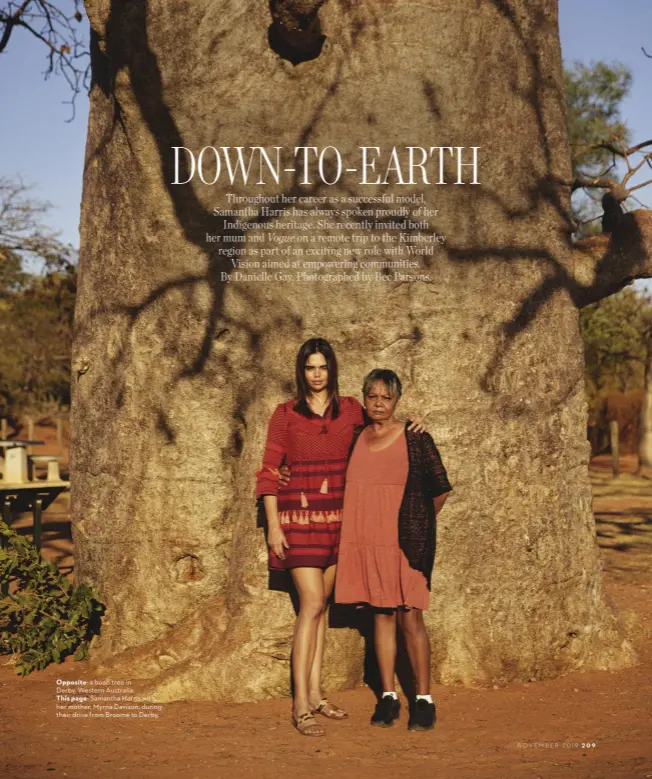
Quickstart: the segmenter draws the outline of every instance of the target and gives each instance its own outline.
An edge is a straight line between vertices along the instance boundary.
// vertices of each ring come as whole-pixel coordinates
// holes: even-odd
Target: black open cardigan
[[[431,436],[427,432],[419,433],[407,430],[412,421],[407,420],[405,427],[409,466],[407,481],[398,517],[399,546],[405,555],[410,566],[423,574],[430,590],[436,545],[436,518],[433,498],[453,490],[436,446]],[[365,426],[357,426],[349,453],[350,458],[358,438]]]

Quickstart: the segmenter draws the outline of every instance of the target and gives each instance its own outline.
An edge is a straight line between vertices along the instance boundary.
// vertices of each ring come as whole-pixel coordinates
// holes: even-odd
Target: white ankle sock
[[[394,699],[395,700],[399,700],[395,691],[391,691],[389,692],[383,692],[382,697],[390,697]]]
[[[429,693],[428,695],[416,695],[416,700],[425,699],[428,703],[433,703],[432,697]]]

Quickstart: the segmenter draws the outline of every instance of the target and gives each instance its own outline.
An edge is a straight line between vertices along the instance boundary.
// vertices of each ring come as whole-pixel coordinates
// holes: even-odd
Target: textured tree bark
[[[97,586],[108,610],[91,658],[96,668],[147,680],[158,698],[256,699],[289,693],[289,652],[294,615],[287,597],[267,590],[266,549],[254,516],[254,474],[261,460],[267,421],[275,404],[291,394],[291,360],[303,339],[320,334],[334,344],[341,362],[343,392],[358,395],[364,372],[380,365],[394,368],[406,383],[406,405],[426,412],[455,489],[438,522],[438,544],[429,621],[435,678],[446,684],[486,685],[556,676],[577,669],[616,669],[636,661],[604,592],[591,510],[582,355],[577,308],[650,271],[647,218],[632,217],[633,231],[574,247],[570,243],[569,166],[556,2],[549,0],[488,0],[484,3],[328,0],[317,12],[322,45],[317,57],[296,63],[272,44],[273,9],[258,1],[86,0],[94,35],[92,89],[81,226],[82,238],[74,362],[73,501],[78,577]],[[252,195],[252,187],[193,184],[174,186],[172,146],[208,146],[334,146],[352,156],[359,146],[480,146],[481,185],[358,187],[285,185],[254,188],[266,194],[424,194],[426,206],[440,210],[431,227],[447,236],[446,245],[423,259],[430,283],[221,283],[221,273],[233,267],[205,237],[208,232],[237,245],[212,208],[227,207],[226,194]],[[364,644],[356,626],[329,630],[325,685],[332,690],[361,682]]]

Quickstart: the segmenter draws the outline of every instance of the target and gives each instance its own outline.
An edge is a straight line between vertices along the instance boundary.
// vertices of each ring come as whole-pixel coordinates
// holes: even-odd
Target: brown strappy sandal
[[[330,719],[337,720],[343,720],[348,718],[348,712],[334,705],[324,698],[320,700],[318,706],[313,710],[313,714],[318,713]]]
[[[315,720],[313,712],[307,712],[296,717],[293,714],[293,725],[301,735],[314,737],[325,736],[325,731],[318,724]],[[307,721],[312,719],[312,724]]]

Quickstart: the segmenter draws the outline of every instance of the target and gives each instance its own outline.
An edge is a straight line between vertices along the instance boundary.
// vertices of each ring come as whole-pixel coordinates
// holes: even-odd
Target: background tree
[[[592,451],[597,454],[608,444],[607,417],[613,415],[617,406],[623,438],[634,438],[630,443],[637,444],[639,435],[645,428],[639,424],[638,415],[641,410],[643,391],[646,387],[645,368],[647,359],[652,310],[649,294],[629,289],[624,290],[586,307],[580,312],[580,325],[584,343],[586,392],[589,409],[588,422]],[[635,426],[632,431],[624,431],[622,423],[626,418]]]
[[[588,395],[592,398],[603,390],[615,390],[623,392],[642,387],[643,377],[641,365],[644,360],[645,340],[650,302],[648,296],[631,289],[624,289],[616,294],[588,306],[580,312],[580,325],[585,347],[586,381]]]
[[[42,277],[32,275],[20,291],[12,296],[0,310],[0,332],[3,344],[0,354],[0,414],[16,419],[23,411],[29,409],[37,412],[51,410],[52,406],[68,406],[70,402],[70,362],[76,275],[74,271],[52,272]]]
[[[621,118],[622,102],[630,91],[632,79],[631,71],[623,64],[600,61],[588,65],[577,62],[564,70],[564,78],[567,109],[567,123],[574,177],[590,178],[606,176],[617,167],[612,153],[601,145],[607,143],[613,138],[620,138],[623,144],[628,144],[631,133]],[[576,237],[580,238],[601,232],[600,224],[596,219],[602,209],[590,191],[582,190],[573,199],[573,211],[575,219],[579,226]]]
[[[70,361],[76,280],[75,252],[72,247],[61,242],[57,234],[42,223],[50,205],[29,197],[29,188],[19,181],[0,177],[0,342],[0,414],[15,419],[27,408],[36,411],[54,403],[58,406],[69,404]]]
[[[58,233],[44,224],[43,218],[51,208],[51,204],[37,199],[31,196],[31,188],[19,179],[0,176],[0,274],[20,273],[26,263],[38,269],[55,270],[69,270],[75,263],[75,252],[72,246],[61,241]]]
[[[455,491],[439,521],[432,610],[427,616],[437,680],[475,685],[544,678],[578,669],[621,668],[635,659],[603,591],[587,469],[586,406],[578,310],[651,273],[652,220],[645,210],[624,215],[620,232],[573,243],[570,199],[573,177],[567,131],[557,13],[554,0],[491,0],[470,10],[461,3],[291,2],[273,3],[196,0],[178,3],[86,0],[93,36],[93,83],[82,210],[80,272],[73,358],[72,494],[78,576],[96,586],[108,611],[91,659],[96,668],[147,680],[159,698],[253,699],[289,692],[288,654],[293,616],[290,601],[268,591],[264,541],[253,520],[254,474],[260,464],[266,421],[276,403],[288,396],[295,348],[307,337],[321,334],[334,344],[342,363],[342,391],[357,395],[365,371],[389,364],[405,379],[406,408],[426,407]],[[228,195],[280,194],[286,197],[416,195],[438,213],[421,232],[446,234],[446,246],[417,256],[429,280],[332,284],[322,280],[224,283],[222,274],[234,269],[224,247],[273,248],[266,229],[261,243],[245,239],[269,224],[259,210],[243,231],[213,211]],[[290,176],[253,189],[239,182],[174,186],[173,146],[335,146],[353,165],[361,146],[432,145],[432,140],[481,149],[481,186],[363,185],[352,175],[331,186]],[[355,630],[340,629],[330,635],[325,680],[332,689],[361,681],[363,641]],[[316,222],[309,234],[334,239],[345,232]],[[288,211],[278,219],[293,235]],[[279,6],[296,24],[275,17]]]
[[[0,3],[0,54],[7,50],[10,44],[23,35],[30,35],[43,44],[47,59],[46,78],[53,73],[62,75],[68,83],[72,92],[71,104],[74,112],[75,97],[83,89],[87,88],[90,67],[88,45],[84,35],[80,31],[80,25],[83,19],[83,4],[81,0],[63,0],[55,3],[48,0],[6,0]]]
[[[612,155],[598,144],[608,142],[612,136],[621,137],[627,144],[631,135],[621,116],[622,102],[631,89],[632,77],[631,71],[623,64],[600,61],[589,65],[577,62],[563,72],[568,112],[568,130],[573,170],[575,174],[590,177],[605,175],[613,162]]]
[[[622,65],[600,62],[587,67],[577,63],[572,71],[565,71],[569,136],[571,143],[574,178],[574,217],[580,228],[577,234],[579,238],[604,231],[610,233],[619,231],[626,201],[634,208],[637,201],[633,193],[651,182],[643,182],[633,186],[630,181],[646,165],[651,167],[650,140],[630,147],[630,133],[620,117],[620,105],[631,85],[631,73]],[[589,422],[593,433],[598,433],[598,414],[604,403],[603,391],[617,379],[619,383],[644,390],[639,427],[639,465],[646,468],[652,465],[652,372],[647,365],[651,358],[649,326],[649,300],[631,292],[597,304],[582,312],[581,323],[585,341],[587,392],[589,404]],[[601,223],[597,222],[596,214],[601,216]]]
[[[9,249],[0,247],[0,306],[10,296],[14,294],[22,288],[27,279],[27,275],[23,270],[23,263],[21,258],[16,252]]]

